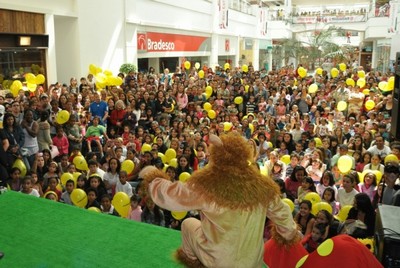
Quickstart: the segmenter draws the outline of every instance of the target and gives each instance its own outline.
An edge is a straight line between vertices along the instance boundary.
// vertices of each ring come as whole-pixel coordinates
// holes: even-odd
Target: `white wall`
[[[57,82],[69,84],[70,78],[73,77],[77,78],[79,82],[80,76],[87,76],[82,71],[80,67],[80,57],[81,51],[79,47],[78,19],[76,18],[61,16],[55,16],[54,21],[54,36],[56,48],[55,55],[57,75],[56,77],[48,77],[48,84]]]

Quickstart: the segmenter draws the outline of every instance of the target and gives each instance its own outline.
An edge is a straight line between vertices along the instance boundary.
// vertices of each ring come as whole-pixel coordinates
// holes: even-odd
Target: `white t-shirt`
[[[353,189],[351,192],[347,193],[344,188],[340,188],[338,191],[337,200],[340,204],[340,207],[345,207],[343,206],[349,205],[353,206],[354,200],[355,195],[359,193],[357,190]]]
[[[116,193],[119,192],[125,192],[130,198],[133,194],[132,187],[127,181],[123,186],[119,180],[116,185]]]

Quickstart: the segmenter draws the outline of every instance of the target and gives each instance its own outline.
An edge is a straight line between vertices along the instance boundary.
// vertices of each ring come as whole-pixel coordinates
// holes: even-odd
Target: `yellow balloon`
[[[345,111],[347,107],[347,103],[344,101],[339,101],[337,106],[337,110],[340,111]]]
[[[347,219],[348,215],[349,212],[352,207],[351,205],[347,205],[345,206],[344,206],[340,209],[338,213],[335,217],[336,218],[341,222],[343,222]]]
[[[186,217],[187,213],[186,211],[171,211],[171,215],[172,215],[174,219],[179,220],[180,220]]]
[[[151,145],[149,144],[143,144],[141,148],[141,152],[143,153],[149,151],[151,151]]]
[[[16,159],[14,162],[12,167],[14,168],[15,167],[19,169],[20,171],[20,178],[25,177],[26,173],[27,173],[27,169],[24,163],[21,159]]]
[[[77,156],[75,156],[73,160],[73,164],[75,165],[77,169],[82,170],[88,170],[88,166],[86,160],[83,156],[79,155]]]
[[[355,81],[351,78],[347,78],[346,81],[346,85],[351,86],[353,86],[354,88],[355,84]]]
[[[98,212],[96,213],[101,213],[101,210],[99,208],[95,207],[90,207],[89,206],[88,211]]]
[[[45,80],[45,79],[44,75],[40,74],[39,73],[36,77],[35,81],[37,82],[34,84],[40,84],[38,85],[44,84]]]
[[[336,68],[332,68],[331,71],[331,76],[334,78],[338,76],[339,72],[340,71]]]
[[[25,79],[27,83],[36,84],[36,77],[35,75],[31,73],[27,73],[25,76]]]
[[[310,94],[315,93],[316,93],[318,89],[318,85],[314,83],[310,85],[308,89],[308,91]]]
[[[73,180],[75,184],[75,188],[76,188],[77,182],[79,176],[83,174],[79,172],[74,172],[73,175]]]
[[[316,69],[316,73],[319,75],[322,75],[323,71],[323,69],[319,67],[319,68]]]
[[[62,186],[63,185],[65,186],[68,180],[73,180],[73,174],[69,173],[70,172],[66,172],[64,173],[63,173],[60,179],[61,179]]]
[[[245,92],[247,93],[249,89],[250,86],[249,85],[245,85]]]
[[[280,161],[281,161],[287,165],[290,163],[290,155],[283,155],[282,157],[281,155]]]
[[[229,63],[225,63],[224,66],[224,70],[230,69],[230,64]]]
[[[344,72],[347,68],[346,64],[344,63],[340,63],[339,66],[340,71]]]
[[[239,104],[243,103],[243,98],[241,96],[237,96],[236,98],[235,96],[234,103],[239,105]]]
[[[179,176],[179,181],[184,182],[186,182],[191,176],[191,174],[187,172],[182,172]]]
[[[96,79],[96,83],[105,84],[107,81],[107,76],[103,73],[98,73],[98,75],[97,73],[95,77]]]
[[[93,75],[95,75],[97,72],[96,73],[97,67],[95,64],[90,64],[89,67],[89,73]]]
[[[373,170],[372,172],[375,174],[376,178],[377,185],[378,184],[379,184],[382,178],[383,174],[378,170]]]
[[[271,148],[272,150],[273,146],[272,142],[268,141],[267,144],[268,144],[268,148]]]
[[[167,162],[166,157],[163,153],[159,152],[158,151],[158,156],[162,161],[165,165]]]
[[[203,70],[200,70],[198,73],[199,78],[202,78],[200,79],[204,78],[204,74],[205,75]]]
[[[208,112],[208,116],[211,120],[212,119],[216,118],[216,112],[213,110],[209,110]]]
[[[205,92],[206,94],[211,96],[213,92],[213,90],[211,86],[207,86],[205,90]]]
[[[65,110],[61,110],[63,111],[58,112],[56,116],[56,122],[61,125],[69,121],[70,116],[69,112]]]
[[[309,200],[312,204],[313,206],[321,201],[321,198],[318,193],[314,192],[310,192],[305,195],[304,200]]]
[[[21,81],[17,80],[13,81],[13,82],[11,86],[12,87],[14,87],[18,89],[19,90],[23,88],[23,85]]]
[[[298,73],[301,78],[302,78],[306,77],[307,73],[307,70],[305,68],[301,67],[298,68]]]
[[[172,159],[176,159],[177,153],[176,155],[176,151],[172,148],[168,148],[170,149],[167,149],[165,153],[166,161],[171,164],[170,162]]]
[[[321,147],[323,145],[321,139],[319,137],[315,137],[314,140],[316,144],[317,147]]]
[[[358,77],[363,78],[365,78],[365,72],[361,70],[357,72],[358,76]]]
[[[384,91],[387,86],[388,82],[384,81],[380,81],[382,82],[379,82],[378,87],[379,89]]]
[[[252,135],[254,131],[254,125],[251,123],[249,123],[249,128],[251,132]]]
[[[233,124],[230,122],[224,122],[224,131],[227,132],[232,130]]]
[[[127,159],[123,161],[121,165],[121,169],[122,171],[126,171],[128,173],[126,174],[131,174],[134,169],[135,165],[133,161],[128,159]]]
[[[323,202],[318,202],[318,203],[312,206],[312,213],[313,215],[317,215],[319,211],[323,210],[327,210],[328,212],[332,214],[332,206],[326,202],[321,201]]]
[[[11,88],[11,92],[15,98],[16,97],[17,97],[19,93],[20,89],[19,89],[15,86]]]
[[[246,65],[242,65],[242,71],[244,72],[248,72],[248,66]]]
[[[339,157],[338,162],[337,161],[339,171],[344,174],[348,173],[351,169],[353,165],[352,159],[351,157],[347,155],[344,155]]]
[[[35,84],[27,83],[27,87],[30,92],[35,92],[37,88],[37,85]]]
[[[204,110],[208,111],[212,109],[212,105],[208,102],[204,103],[203,106]]]
[[[120,215],[122,216],[120,217],[126,218],[128,215],[130,207],[130,199],[128,195],[124,192],[119,192],[115,194],[112,201],[112,204]]]
[[[295,206],[293,202],[293,201],[288,198],[283,198],[282,201],[288,205],[292,213],[294,210]]]
[[[70,196],[73,204],[78,207],[83,208],[86,206],[88,201],[86,192],[84,190],[77,188],[72,191]]]
[[[369,89],[365,89],[361,92],[366,96],[368,96],[370,94],[370,90]]]
[[[364,78],[359,78],[357,81],[357,86],[360,86],[358,87],[363,88],[365,86],[366,82]]]
[[[368,100],[367,102],[366,100],[365,107],[367,110],[372,110],[375,106],[375,102],[372,100]]]
[[[386,164],[390,162],[399,163],[399,160],[397,156],[393,154],[390,154],[386,156],[384,160],[385,165]]]
[[[113,74],[111,70],[104,70],[103,74],[104,72],[104,75],[108,76],[112,76]]]
[[[184,64],[184,66],[186,70],[190,69],[191,65],[192,64],[188,61],[185,61]]]
[[[168,162],[170,166],[174,167],[175,168],[179,167],[178,166],[178,162],[176,158],[172,158],[174,159],[169,160],[169,162]]]
[[[198,69],[200,68],[200,63],[198,62],[195,63],[195,68]]]

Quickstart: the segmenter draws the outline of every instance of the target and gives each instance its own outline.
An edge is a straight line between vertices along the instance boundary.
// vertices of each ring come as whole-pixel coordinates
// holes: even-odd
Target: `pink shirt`
[[[133,210],[130,207],[130,211],[127,217],[127,219],[129,219],[135,221],[141,222],[141,217],[142,211],[141,206],[138,206],[137,208]]]
[[[58,147],[59,155],[66,154],[68,155],[68,152],[69,142],[66,136],[64,134],[63,137],[59,138],[58,136],[53,137],[52,141],[54,146]]]

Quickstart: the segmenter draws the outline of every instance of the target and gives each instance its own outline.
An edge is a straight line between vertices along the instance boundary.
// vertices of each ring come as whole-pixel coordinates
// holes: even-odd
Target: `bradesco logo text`
[[[149,38],[148,39],[148,44],[147,49],[150,51],[154,50],[165,51],[173,51],[175,50],[175,46],[174,42],[165,42],[161,39],[157,42],[158,41],[154,41]]]

